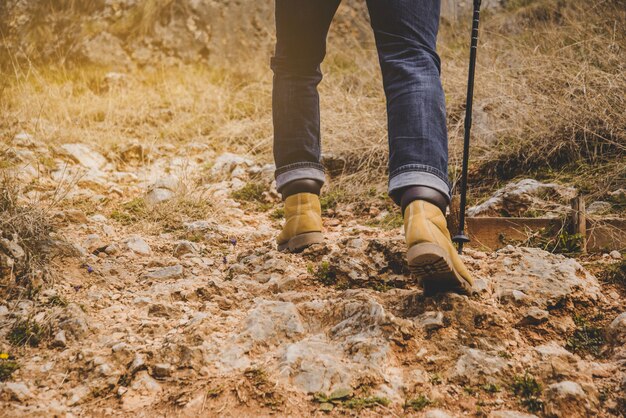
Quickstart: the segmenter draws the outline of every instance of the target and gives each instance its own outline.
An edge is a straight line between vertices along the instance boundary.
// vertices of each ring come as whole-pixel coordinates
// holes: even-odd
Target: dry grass
[[[597,197],[626,183],[626,124],[625,34],[621,24],[626,18],[622,0],[591,3],[580,0],[555,1],[537,0],[511,2],[507,12],[483,14],[477,76],[472,177],[474,196],[488,192],[508,179],[531,174],[548,180],[563,178]],[[256,60],[220,67],[157,68],[129,73],[121,84],[111,86],[105,82],[106,69],[81,67],[73,70],[34,66],[15,67],[0,89],[0,130],[5,141],[18,131],[27,131],[50,143],[85,141],[106,149],[135,140],[147,145],[194,141],[210,144],[218,153],[225,150],[254,155],[262,161],[271,161],[271,76],[265,51]],[[374,190],[384,192],[387,151],[385,104],[377,60],[371,36],[361,36],[368,31],[366,20],[355,17],[348,20],[355,28],[351,32],[337,24],[331,33],[328,56],[323,66],[325,78],[321,86],[322,130],[325,151],[342,157],[347,161],[343,174],[333,179],[331,188],[346,191],[345,200]],[[457,182],[464,110],[469,24],[468,18],[455,24],[443,23],[439,49],[443,59],[443,80],[447,93],[451,156],[451,181]],[[168,0],[152,0],[136,10],[143,23],[132,27],[140,34],[149,30],[157,16],[172,6]],[[80,7],[81,2],[67,2],[66,7]]]

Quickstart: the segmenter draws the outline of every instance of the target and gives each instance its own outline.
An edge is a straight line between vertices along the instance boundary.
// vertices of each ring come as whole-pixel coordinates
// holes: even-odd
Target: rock
[[[132,236],[127,239],[126,244],[127,248],[138,254],[143,255],[151,255],[151,249],[144,239],[138,236]]]
[[[118,68],[124,69],[132,66],[132,61],[122,46],[122,41],[108,32],[98,31],[96,35],[82,44],[80,48],[80,55],[88,62],[100,66]]]
[[[60,348],[65,348],[67,344],[67,340],[66,338],[65,331],[63,330],[59,330],[55,335],[53,340],[51,344],[53,347]]]
[[[435,330],[444,327],[444,316],[443,312],[438,312],[430,311],[423,314],[416,318],[416,322],[426,331]]]
[[[537,248],[517,248],[509,246],[496,253],[496,259],[491,261],[492,268],[494,272],[491,278],[495,297],[504,303],[508,300],[523,304],[530,303],[541,309],[557,305],[568,299],[576,301],[596,301],[601,295],[599,284],[596,278],[587,272],[576,260],[567,258],[561,255],[555,255]]]
[[[167,267],[156,270],[152,272],[146,273],[141,276],[142,279],[147,280],[177,280],[183,278],[183,269],[182,265],[178,264],[176,265]]]
[[[84,248],[85,248],[90,252],[92,252],[97,249],[100,248],[106,247],[106,246],[103,242],[98,234],[89,234],[85,239],[82,244]]]
[[[134,374],[140,370],[142,370],[146,368],[145,360],[142,354],[138,353],[137,353],[133,359],[133,360],[129,367],[129,371]]]
[[[297,389],[307,393],[323,392],[327,393],[334,389],[350,387],[352,376],[348,367],[342,363],[343,355],[342,350],[324,341],[324,336],[316,335],[287,346],[281,358],[280,370],[283,377],[289,379],[291,384]]]
[[[497,191],[493,196],[483,203],[468,209],[468,216],[508,216],[522,216],[529,209],[535,207],[542,208],[548,206],[549,209],[554,209],[545,203],[546,196],[552,200],[559,200],[562,204],[567,205],[570,199],[576,197],[576,189],[563,186],[553,183],[545,184],[532,179],[525,179],[515,183],[509,183],[503,188]],[[568,209],[565,206],[562,210]]]
[[[580,417],[593,415],[597,412],[595,407],[596,401],[584,391],[579,383],[571,381],[564,381],[550,385],[546,390],[545,397],[546,398],[545,409],[546,416],[563,417]]]
[[[465,353],[458,360],[451,372],[451,377],[473,386],[488,383],[497,383],[499,377],[507,366],[507,362],[503,358],[491,355],[481,350],[480,349],[466,349]]]
[[[65,155],[66,155],[84,167],[97,170],[101,169],[107,162],[106,158],[101,154],[95,151],[85,144],[75,143],[73,144],[64,144],[60,146]]]
[[[70,222],[80,224],[84,224],[88,223],[88,219],[84,212],[79,210],[71,209],[69,209],[64,211],[64,218]]]
[[[276,301],[260,300],[248,315],[245,321],[245,332],[251,337],[253,341],[269,344],[276,343],[285,338],[289,339],[296,336],[304,333],[304,328],[301,321],[300,316],[294,304],[290,302],[280,302]]]
[[[489,418],[539,418],[535,415],[517,411],[509,410],[501,410],[499,411],[493,411],[489,414]]]
[[[149,205],[155,205],[171,199],[178,192],[182,190],[181,184],[179,178],[175,176],[168,176],[157,181],[150,186],[147,193],[144,198],[145,202]]]
[[[174,257],[180,258],[182,256],[186,254],[197,254],[199,251],[198,245],[190,241],[182,240],[177,242],[173,253]]]
[[[19,261],[23,259],[26,254],[22,247],[17,243],[17,237],[14,237],[12,241],[5,238],[0,238],[0,249],[4,250],[7,254],[15,260]]]
[[[611,211],[612,209],[612,205],[610,202],[602,201],[595,201],[590,204],[587,208],[587,210],[586,210],[588,214],[597,214],[595,215],[605,214]]]
[[[124,162],[129,163],[135,161],[139,162],[143,162],[146,158],[148,154],[148,150],[142,144],[135,142],[136,143],[131,143],[122,148],[119,152],[120,157]]]
[[[619,260],[623,259],[622,258],[622,254],[619,251],[615,250],[614,250],[610,252],[609,255],[612,259]]]
[[[164,379],[170,376],[171,370],[171,365],[167,363],[158,363],[160,364],[155,364],[152,368],[152,376],[157,379]]]
[[[152,206],[160,204],[173,198],[175,194],[173,191],[166,189],[159,188],[148,191],[144,197],[144,201],[145,201],[147,205]]]
[[[626,344],[626,312],[623,312],[614,319],[609,325],[606,332],[609,341],[616,345]]]
[[[242,165],[248,167],[255,165],[253,161],[245,157],[238,155],[230,153],[224,153],[217,158],[211,170],[211,174],[216,175],[229,175],[238,167]]]
[[[115,244],[110,244],[112,245],[108,245],[104,250],[104,251],[106,254],[111,256],[119,254],[120,250],[119,246]]]
[[[527,324],[536,325],[544,322],[548,320],[549,316],[549,311],[545,310],[535,307],[530,307],[526,313],[522,321],[523,324]]]
[[[0,390],[4,393],[8,395],[10,399],[20,402],[24,402],[29,399],[33,398],[33,394],[25,383],[21,382],[7,382],[0,384]]]
[[[69,391],[68,395],[67,406],[74,406],[82,403],[88,398],[92,391],[86,386],[78,386]]]
[[[424,415],[424,418],[454,418],[454,417],[445,411],[444,411],[440,409],[431,409],[427,411],[426,411]]]
[[[129,388],[128,392],[124,393],[123,400],[123,408],[126,410],[137,410],[151,404],[156,401],[159,395],[162,391],[161,385],[145,371],[139,371],[135,376]]]

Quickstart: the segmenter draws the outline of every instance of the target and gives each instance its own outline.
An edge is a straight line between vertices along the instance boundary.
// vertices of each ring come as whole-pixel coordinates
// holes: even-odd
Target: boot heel
[[[407,252],[407,259],[410,271],[416,275],[424,290],[424,295],[429,295],[452,290],[463,293],[468,293],[472,286],[464,280],[455,270],[446,250],[437,244],[431,243],[422,243],[412,246]]]
[[[294,253],[299,252],[312,245],[323,242],[323,234],[320,232],[311,232],[297,235],[289,240],[287,243],[282,244],[278,246],[278,251],[288,251]]]

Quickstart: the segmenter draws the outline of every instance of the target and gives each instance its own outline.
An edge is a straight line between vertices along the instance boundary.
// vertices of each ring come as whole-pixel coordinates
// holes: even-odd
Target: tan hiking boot
[[[442,292],[451,291],[461,293],[471,293],[473,281],[469,272],[464,265],[451,240],[445,217],[438,207],[428,202],[421,200],[415,200],[405,208],[404,219],[405,238],[408,247],[407,258],[409,269],[417,274],[426,295]]]
[[[308,193],[298,193],[287,198],[284,203],[284,215],[286,220],[281,233],[277,239],[278,249],[280,251],[298,252],[311,245],[323,241],[322,231],[321,208],[319,198],[316,194]]]

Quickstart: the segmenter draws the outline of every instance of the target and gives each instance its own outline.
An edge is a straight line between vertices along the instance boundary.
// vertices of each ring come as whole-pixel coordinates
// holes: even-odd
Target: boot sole
[[[295,253],[300,252],[311,245],[323,242],[323,234],[320,232],[311,232],[297,235],[293,237],[288,241],[282,244],[278,244],[278,250],[282,252],[290,252]]]
[[[423,243],[412,246],[407,252],[407,259],[410,271],[416,274],[421,284],[424,291],[424,295],[429,296],[439,293],[450,292],[465,294],[470,294],[472,290],[471,284],[460,275],[454,267],[446,250],[436,244],[428,243]]]

